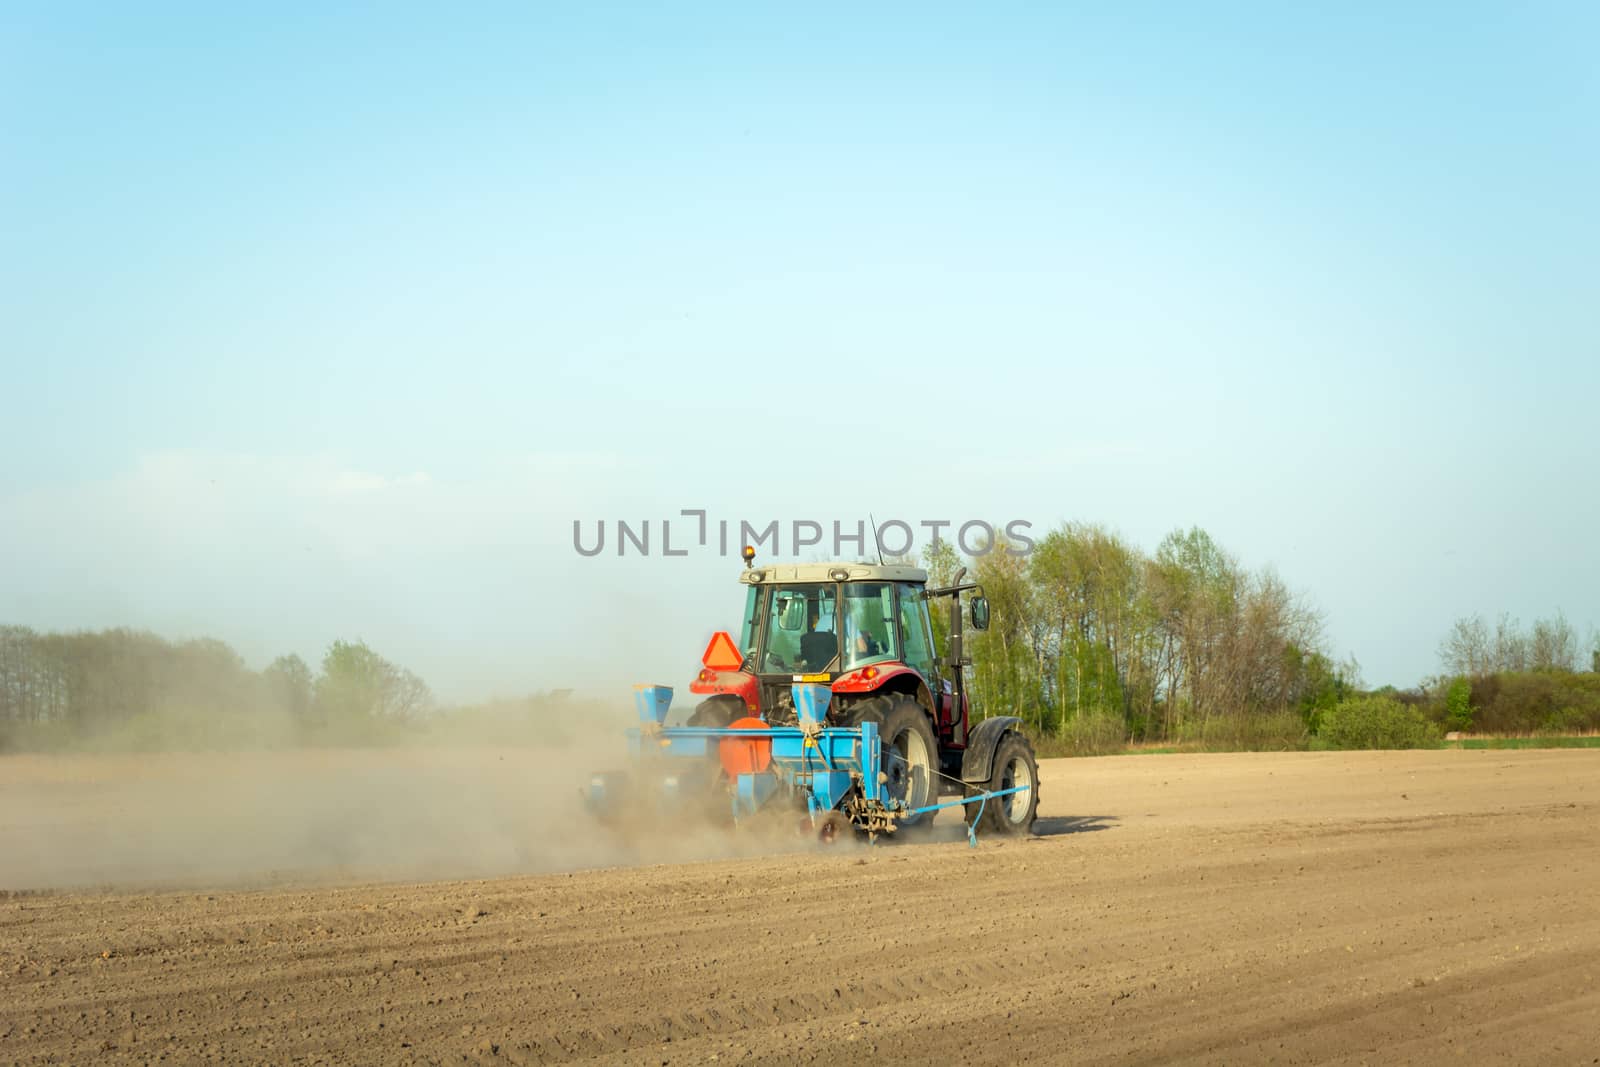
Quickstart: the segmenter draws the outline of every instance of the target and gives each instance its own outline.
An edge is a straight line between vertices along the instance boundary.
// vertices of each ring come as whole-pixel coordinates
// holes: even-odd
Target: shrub
[[[1069,754],[1077,756],[1103,755],[1122,751],[1126,747],[1128,735],[1122,718],[1117,715],[1094,712],[1083,712],[1064,723],[1059,737]]]
[[[1404,749],[1434,746],[1440,739],[1440,731],[1419,709],[1404,705],[1391,696],[1375,695],[1343,701],[1323,715],[1319,737],[1330,747],[1342,749]]]
[[[1478,732],[1500,734],[1530,734],[1538,732],[1587,732],[1600,728],[1600,676],[1560,672],[1504,672],[1473,681],[1474,727]]]
[[[1539,725],[1536,733],[1543,736],[1568,736],[1589,734],[1600,730],[1600,714],[1592,709],[1566,707],[1550,712]]]
[[[1246,717],[1241,723],[1241,728],[1235,738],[1238,748],[1248,751],[1287,751],[1304,749],[1310,740],[1306,720],[1297,712],[1275,712]]]
[[[1194,745],[1206,751],[1284,751],[1304,749],[1308,742],[1307,722],[1297,711],[1214,716],[1202,722],[1181,724],[1175,734],[1181,743]]]

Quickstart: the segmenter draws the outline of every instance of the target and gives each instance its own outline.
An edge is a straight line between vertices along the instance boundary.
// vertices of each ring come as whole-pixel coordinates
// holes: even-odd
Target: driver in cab
[[[820,599],[811,599],[808,603],[808,618],[806,631],[801,637],[799,653],[802,669],[808,672],[818,672],[826,669],[838,652],[837,635],[831,630],[818,628],[820,620]]]

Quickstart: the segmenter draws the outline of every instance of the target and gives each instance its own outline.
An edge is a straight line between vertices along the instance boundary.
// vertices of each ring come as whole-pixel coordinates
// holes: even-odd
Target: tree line
[[[1354,658],[1335,660],[1327,645],[1320,613],[1270,569],[1250,570],[1200,528],[1174,531],[1150,555],[1101,525],[1071,522],[1050,533],[1026,556],[993,551],[967,563],[992,603],[991,628],[970,636],[971,690],[976,715],[1017,714],[1040,736],[1059,740],[1067,750],[1105,751],[1133,741],[1241,748],[1302,746],[1331,738],[1404,736],[1416,744],[1448,729],[1520,734],[1600,731],[1600,633],[1584,642],[1561,613],[1525,628],[1504,615],[1492,627],[1477,615],[1456,622],[1439,648],[1445,672],[1408,689],[1365,690]],[[933,584],[946,584],[963,561],[948,543],[939,543],[923,554]]]
[[[1037,737],[1056,740],[1065,751],[1107,751],[1135,741],[1231,748],[1300,747],[1319,736],[1349,734],[1355,722],[1371,736],[1423,737],[1433,729],[1510,733],[1600,731],[1600,634],[1584,642],[1560,613],[1526,628],[1504,615],[1492,626],[1476,615],[1456,621],[1439,646],[1443,673],[1409,689],[1363,690],[1355,660],[1335,661],[1326,644],[1320,613],[1270,569],[1250,570],[1199,528],[1172,532],[1149,554],[1099,524],[1069,523],[1044,536],[1026,557],[997,550],[965,562],[949,542],[939,541],[923,555],[933,585],[948,584],[964,562],[991,602],[991,627],[968,637],[974,715],[1019,714]],[[159,730],[179,723],[183,741],[259,744],[272,723],[271,743],[372,740],[374,731],[439,719],[428,684],[359,641],[333,641],[315,671],[298,655],[282,655],[257,672],[224,642],[208,639],[175,642],[135,629],[43,634],[23,626],[0,626],[0,747],[44,747],[53,738],[80,739],[145,729],[153,746],[175,739]],[[514,715],[549,730],[541,710],[566,691],[517,701]],[[941,646],[948,631],[947,599],[932,603]],[[507,715],[484,707],[480,734]]]
[[[1440,645],[1439,656],[1449,676],[1479,677],[1502,672],[1546,671],[1576,672],[1584,662],[1591,671],[1600,672],[1600,635],[1591,635],[1588,649],[1584,649],[1575,630],[1559,610],[1552,618],[1536,620],[1530,628],[1523,628],[1519,621],[1506,614],[1500,616],[1492,629],[1481,615],[1475,614],[1457,620]]]
[[[1551,618],[1535,620],[1529,628],[1505,613],[1492,626],[1476,613],[1456,621],[1438,646],[1444,673],[1397,697],[1422,708],[1448,730],[1508,734],[1576,734],[1600,732],[1600,632],[1591,631],[1585,642],[1560,611]]]
[[[251,727],[270,720],[306,737],[375,722],[407,722],[434,707],[428,684],[411,671],[389,661],[360,641],[333,641],[315,673],[299,655],[283,655],[256,672],[228,644],[212,639],[173,642],[147,632],[125,629],[67,633],[40,633],[21,625],[0,627],[0,743],[21,744],[30,736],[88,737],[140,725],[226,720],[221,726]]]
[[[1151,555],[1101,525],[1071,522],[1044,536],[1026,557],[996,550],[969,564],[991,603],[991,628],[972,636],[972,696],[977,714],[1019,714],[1038,734],[1066,739],[1156,741],[1275,745],[1304,735],[1307,723],[1354,692],[1359,682],[1355,662],[1335,662],[1326,647],[1320,614],[1270,569],[1249,570],[1201,528],[1172,532]],[[947,542],[924,553],[934,583],[947,582],[962,561]]]

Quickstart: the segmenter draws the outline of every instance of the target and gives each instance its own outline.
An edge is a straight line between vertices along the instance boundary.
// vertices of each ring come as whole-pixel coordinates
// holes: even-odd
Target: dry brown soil
[[[0,847],[25,846],[26,870],[0,855],[0,919],[0,1061],[683,1063],[764,1061],[977,1063],[1320,1062],[1600,1063],[1600,751],[1446,752],[1113,757],[1045,763],[1038,836],[968,847],[952,823],[938,841],[454,881],[372,882],[348,852],[333,885],[305,867],[266,890],[31,891],[48,872],[42,838],[82,839],[82,821],[118,817],[97,778],[13,763],[10,776],[57,781],[50,818],[18,816],[20,800],[1,783]],[[482,870],[537,869],[547,856],[582,857],[567,822],[479,864]],[[59,868],[63,883],[99,876],[88,861]],[[417,828],[422,836],[451,832],[448,820]],[[198,867],[170,876],[192,888]],[[452,855],[436,847],[421,854],[440,864]],[[469,757],[456,771],[479,780]]]

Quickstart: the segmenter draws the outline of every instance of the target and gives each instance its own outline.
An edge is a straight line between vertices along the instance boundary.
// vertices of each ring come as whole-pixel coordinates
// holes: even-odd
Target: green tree
[[[980,718],[1000,714],[1017,714],[1037,730],[1045,730],[1046,720],[1034,643],[1036,617],[1025,557],[1007,554],[1004,542],[997,540],[993,549],[975,560],[972,570],[992,605],[990,629],[972,634],[969,649],[973,661],[971,690],[975,711]]]
[[[320,716],[324,721],[335,721],[374,718],[381,714],[385,679],[390,664],[361,641],[351,642],[335,640],[324,655],[321,672],[315,684],[315,697]]]
[[[1558,611],[1553,619],[1540,619],[1535,621],[1529,643],[1529,667],[1534,670],[1573,672],[1577,669],[1578,657],[1578,637],[1562,612]]]
[[[1298,707],[1308,729],[1314,734],[1318,731],[1322,716],[1340,702],[1353,696],[1359,688],[1359,665],[1352,658],[1343,663],[1334,663],[1323,653],[1316,651],[1305,652],[1294,648],[1294,654],[1298,656],[1302,682]]]
[[[315,683],[315,705],[325,722],[386,718],[403,722],[432,707],[432,696],[425,682],[412,672],[394,665],[360,641],[352,642],[336,640],[324,656],[321,674]]]
[[[1530,649],[1529,638],[1522,632],[1519,621],[1503,612],[1497,623],[1492,644],[1491,661],[1493,670],[1517,672],[1529,669]]]
[[[956,573],[962,566],[961,558],[950,540],[940,539],[926,546],[922,555],[923,566],[927,573],[930,587],[947,587],[953,583]],[[930,600],[930,616],[934,637],[936,654],[941,657],[948,656],[949,620],[949,597]]]
[[[1153,574],[1160,594],[1157,609],[1174,648],[1168,665],[1167,696],[1169,704],[1166,732],[1169,737],[1186,727],[1203,735],[1209,718],[1223,710],[1232,696],[1230,682],[1234,680],[1228,668],[1229,637],[1236,627],[1243,575],[1236,561],[1219,547],[1206,532],[1198,527],[1169,534],[1157,549]]]
[[[1446,722],[1448,730],[1465,732],[1472,729],[1474,710],[1471,703],[1472,685],[1470,678],[1459,676],[1452,680],[1446,689],[1445,696]]]
[[[310,720],[313,708],[314,684],[312,674],[308,666],[300,656],[291,654],[278,657],[263,672],[263,680],[267,687],[269,699],[274,707],[289,715],[295,721],[304,723]]]
[[[68,697],[65,679],[58,658],[52,654],[50,641],[25,626],[0,626],[0,728],[45,722],[60,718],[65,714]]]
[[[1457,620],[1439,646],[1439,657],[1446,671],[1451,675],[1473,677],[1486,674],[1493,670],[1493,642],[1487,626],[1481,616],[1475,614]]]
[[[1125,724],[1139,693],[1141,707],[1147,714],[1154,695],[1154,682],[1145,662],[1152,622],[1143,591],[1144,560],[1136,550],[1102,527],[1074,522],[1044,536],[1029,559],[1029,577],[1034,587],[1038,629],[1037,658],[1046,689],[1045,697],[1063,734],[1071,721],[1083,715],[1107,716]]]

